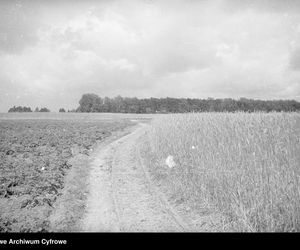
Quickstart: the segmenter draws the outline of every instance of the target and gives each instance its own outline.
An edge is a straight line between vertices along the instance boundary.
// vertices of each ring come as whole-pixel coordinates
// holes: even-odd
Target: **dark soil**
[[[79,154],[89,155],[92,151],[94,146],[105,138],[111,135],[111,132],[122,129],[131,123],[127,121],[104,121],[70,120],[66,121],[60,120],[4,120],[0,122],[0,212],[0,232],[47,232],[49,229],[49,217],[53,210],[53,206],[58,197],[61,196],[65,183],[65,176],[72,167],[72,165],[69,160]]]

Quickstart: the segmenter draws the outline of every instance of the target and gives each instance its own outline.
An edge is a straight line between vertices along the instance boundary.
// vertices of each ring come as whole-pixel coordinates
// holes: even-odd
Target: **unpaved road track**
[[[159,191],[153,185],[146,170],[141,161],[138,146],[138,140],[144,135],[148,125],[141,123],[132,129],[131,133],[97,150],[95,158],[93,162],[90,177],[90,193],[87,200],[87,208],[81,224],[81,231],[96,232],[167,232],[186,231],[187,228],[185,224]]]

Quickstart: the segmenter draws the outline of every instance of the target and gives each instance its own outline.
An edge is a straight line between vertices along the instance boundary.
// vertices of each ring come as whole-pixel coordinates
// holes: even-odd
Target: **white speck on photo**
[[[176,164],[174,160],[174,157],[171,155],[169,155],[166,159],[165,164],[166,162],[166,165],[170,168],[172,168],[176,166]]]

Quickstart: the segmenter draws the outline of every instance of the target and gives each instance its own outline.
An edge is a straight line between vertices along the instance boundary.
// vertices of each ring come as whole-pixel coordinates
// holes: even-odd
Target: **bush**
[[[46,108],[41,108],[39,112],[50,112],[50,110]]]

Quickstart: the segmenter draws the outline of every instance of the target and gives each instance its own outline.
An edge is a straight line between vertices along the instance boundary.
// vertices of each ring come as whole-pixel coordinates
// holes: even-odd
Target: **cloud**
[[[37,8],[32,8],[32,3],[31,5],[29,1],[27,5],[23,5],[21,1],[11,0],[13,1],[7,1],[5,0],[0,3],[1,7],[0,8],[0,53],[18,53],[28,46],[34,46],[37,41],[37,36],[36,32],[39,27],[39,13]]]
[[[300,47],[296,49],[291,53],[290,60],[290,66],[292,70],[300,71]]]
[[[300,13],[300,2],[297,0],[242,0],[244,1],[236,0],[224,0],[223,3],[223,7],[227,9],[227,10],[240,11],[251,8],[257,11],[268,12],[292,12],[292,13],[296,12]]]
[[[277,0],[270,6],[268,2],[223,0],[207,1],[119,1],[66,1],[54,3],[33,1],[28,4],[24,1],[22,8],[9,6],[2,12],[6,14],[12,9],[18,9],[25,19],[18,18],[10,23],[9,29],[1,25],[0,34],[5,34],[9,42],[0,44],[0,91],[0,108],[7,109],[10,105],[30,103],[34,106],[40,105],[58,108],[62,103],[70,108],[75,106],[83,93],[90,92],[111,96],[121,95],[142,97],[159,96],[194,97],[246,97],[271,99],[276,98],[288,98],[300,100],[299,92],[300,72],[299,46],[300,36],[300,18],[296,2],[290,1],[284,7]],[[9,14],[2,23],[8,23],[8,16],[16,16]],[[31,10],[37,14],[32,17]]]

